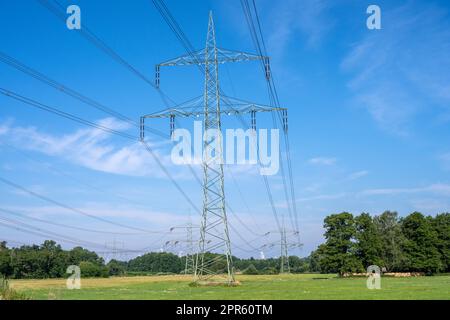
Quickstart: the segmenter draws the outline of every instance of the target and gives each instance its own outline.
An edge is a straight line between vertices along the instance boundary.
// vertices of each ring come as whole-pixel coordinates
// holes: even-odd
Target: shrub
[[[83,277],[89,278],[98,277],[108,277],[109,275],[109,271],[107,267],[95,264],[91,262],[83,261],[81,261],[79,267],[80,265],[81,275]]]
[[[15,289],[10,288],[8,280],[5,278],[1,278],[0,281],[0,300],[28,300],[29,298],[25,295],[14,290]]]
[[[253,264],[250,264],[243,272],[244,275],[257,275],[259,274],[257,269],[256,268]]]

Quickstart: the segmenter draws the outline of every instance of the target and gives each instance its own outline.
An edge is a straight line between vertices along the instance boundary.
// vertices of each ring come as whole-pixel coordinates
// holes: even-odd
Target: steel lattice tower
[[[291,241],[290,237],[298,237],[299,233],[298,231],[286,229],[284,221],[284,216],[281,224],[278,230],[270,231],[265,235],[272,234],[276,234],[280,236],[279,240],[274,242],[268,243],[260,247],[260,250],[273,248],[276,247],[280,248],[280,273],[290,273],[289,252],[289,248],[301,248],[302,244],[295,241]]]
[[[186,229],[187,235],[186,243],[187,243],[186,259],[185,264],[185,274],[192,273],[195,269],[195,263],[193,245],[193,236],[192,231],[193,227],[191,222],[189,220],[189,223]]]
[[[204,145],[203,170],[203,209],[201,226],[200,231],[200,246],[195,265],[195,277],[201,280],[209,271],[209,261],[205,261],[206,245],[205,241],[212,237],[217,237],[219,242],[215,245],[225,247],[226,269],[228,276],[228,282],[231,283],[235,282],[234,276],[231,249],[225,203],[223,162],[217,163],[216,159],[211,157],[212,147],[211,142],[205,139]],[[212,14],[210,13],[204,60],[205,72],[204,111],[204,130],[206,134],[209,129],[216,129],[221,132],[220,94],[219,87],[218,53],[216,44],[215,29]],[[221,135],[219,135],[219,141],[217,141],[217,155],[219,159],[223,158]],[[220,225],[223,229],[223,234],[218,236],[216,228]]]
[[[283,220],[283,224],[281,232],[281,245],[280,264],[281,262],[280,269],[280,273],[290,273],[289,255],[288,252],[287,232],[284,223],[284,218]]]
[[[152,118],[169,118],[171,135],[175,127],[175,117],[203,117],[203,126],[204,136],[212,129],[222,132],[221,119],[222,114],[232,115],[251,114],[251,128],[256,131],[256,113],[278,111],[283,114],[283,127],[287,131],[287,109],[255,104],[226,96],[220,90],[219,73],[219,65],[224,63],[263,60],[265,67],[266,78],[270,80],[270,73],[269,58],[263,56],[219,48],[216,43],[216,37],[213,16],[210,11],[206,43],[204,49],[167,61],[156,66],[156,86],[160,87],[160,68],[164,66],[177,66],[198,65],[205,75],[203,96],[180,105],[141,117],[141,140],[145,140],[145,119]],[[219,139],[213,147],[211,139],[204,139],[203,150],[203,205],[200,232],[199,248],[195,259],[194,282],[200,284],[207,282],[219,282],[231,285],[235,283],[233,264],[225,201],[223,161],[216,161],[223,159],[221,135],[218,135]],[[215,152],[214,157],[210,157],[213,148]]]

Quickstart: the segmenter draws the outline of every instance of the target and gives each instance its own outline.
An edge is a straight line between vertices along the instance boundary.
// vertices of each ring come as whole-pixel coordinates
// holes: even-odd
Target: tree
[[[365,269],[366,268],[372,265],[383,266],[383,261],[381,256],[382,252],[382,241],[380,235],[377,231],[376,227],[371,216],[367,213],[362,213],[361,215],[355,218],[355,223],[356,233],[355,237],[357,241],[355,247],[356,251],[355,253],[361,262]]]
[[[243,272],[244,275],[258,275],[258,271],[254,265],[252,264],[250,264]]]
[[[184,268],[179,257],[171,253],[148,253],[136,258],[129,261],[128,265],[129,271],[147,272],[154,273],[164,272],[165,273],[180,273]]]
[[[81,261],[79,265],[81,272],[81,277],[91,278],[94,277],[108,277],[108,268],[104,266],[101,266],[91,262],[87,261]]]
[[[76,247],[74,248],[68,252],[68,261],[69,265],[79,265],[81,261],[86,261],[91,262],[98,265],[103,265],[104,263],[104,259],[98,256],[97,253],[88,250],[81,247]]]
[[[364,269],[361,263],[355,254],[355,246],[353,241],[356,231],[353,215],[344,211],[343,213],[331,215],[325,218],[324,223],[326,243],[319,246],[317,252],[320,269],[324,272],[338,273],[342,275],[347,272],[359,272]]]
[[[107,265],[109,271],[109,275],[112,276],[120,276],[125,274],[126,273],[127,263],[122,261],[118,261],[114,259],[110,260]]]
[[[8,277],[12,274],[12,270],[10,262],[11,258],[10,257],[10,251],[7,247],[5,242],[0,242],[0,279],[3,277]]]
[[[437,246],[436,244],[438,250],[441,255],[441,260],[443,267],[446,272],[450,272],[450,213],[444,213],[438,215],[433,219],[432,219],[431,223],[434,229],[437,233]]]
[[[66,253],[62,250],[61,246],[54,241],[47,240],[41,245],[40,252],[40,258],[42,262],[41,266],[45,275],[45,277],[54,278],[62,277],[65,273],[67,266],[67,257]]]
[[[420,212],[415,212],[400,221],[403,233],[406,239],[404,246],[407,259],[407,266],[412,271],[421,271],[429,274],[445,270],[441,260],[441,255],[438,249],[438,235],[431,222],[431,218],[425,218]]]
[[[405,239],[400,225],[398,220],[398,216],[397,212],[386,211],[379,216],[374,217],[373,221],[377,234],[381,241],[381,259],[384,264],[379,267],[384,267],[389,271],[404,271],[405,269],[406,258],[403,249]]]

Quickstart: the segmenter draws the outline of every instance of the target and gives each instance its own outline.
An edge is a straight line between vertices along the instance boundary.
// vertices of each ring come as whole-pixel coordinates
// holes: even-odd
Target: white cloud
[[[337,161],[337,159],[332,157],[316,157],[314,158],[313,158],[308,161],[310,164],[317,165],[323,165],[327,166],[334,165]]]
[[[413,200],[412,203],[415,210],[423,212],[449,212],[450,210],[450,204],[448,200],[432,199],[427,198],[423,199]]]
[[[334,200],[343,198],[349,195],[347,194],[349,193],[342,192],[344,193],[332,194],[324,194],[310,197],[306,198],[301,198],[297,199],[297,202],[307,202],[321,200]]]
[[[402,188],[370,189],[362,191],[359,195],[365,196],[382,195],[393,195],[404,194],[423,193],[427,193],[444,196],[450,196],[450,185],[437,183],[439,184],[433,184],[425,187],[411,188]]]
[[[266,21],[271,21],[272,25],[267,29],[271,31],[268,38],[268,44],[270,48],[270,52],[275,55],[282,55],[288,46],[295,38],[299,33],[306,38],[308,46],[313,47],[319,46],[320,42],[332,25],[331,19],[325,14],[331,5],[331,1],[319,0],[306,0],[302,1],[294,0],[284,0],[282,1],[270,1],[270,8],[266,9],[270,14],[270,18]]]
[[[3,135],[7,134],[9,132],[11,123],[12,123],[12,120],[8,120],[1,123],[0,124],[0,136]]]
[[[122,175],[139,176],[162,176],[161,171],[148,152],[137,142],[125,145],[119,145],[113,141],[109,133],[96,129],[79,129],[73,133],[62,135],[61,136],[44,133],[33,127],[21,128],[23,127],[11,127],[8,132],[8,138],[18,147],[34,151],[43,153],[50,156],[57,156],[73,163],[93,170]],[[122,131],[128,129],[128,125],[111,118],[99,120],[98,124],[118,131]],[[166,166],[172,164],[167,156],[163,156],[159,152],[155,152]]]
[[[154,210],[143,209],[126,206],[110,205],[102,203],[87,203],[81,206],[73,207],[76,209],[96,217],[115,219],[113,218],[122,218],[129,219],[135,222],[138,220],[144,223],[157,227],[164,226],[167,231],[174,224],[183,224],[188,218],[184,215]],[[27,216],[46,219],[48,220],[57,217],[62,221],[67,220],[80,222],[83,221],[88,223],[103,224],[103,223],[77,213],[54,206],[35,206],[31,207],[17,206],[10,206],[5,209]],[[130,225],[139,227],[139,225],[130,223]],[[110,227],[107,223],[105,227]]]
[[[342,69],[353,75],[348,84],[349,88],[353,91],[355,104],[366,108],[378,125],[384,130],[405,136],[411,132],[411,126],[419,114],[437,106],[436,113],[449,111],[450,93],[450,57],[450,29],[447,12],[429,3],[408,2],[408,4],[390,11],[383,11],[383,29],[379,31],[367,31],[365,36],[360,42],[355,44],[350,52],[342,62]]]
[[[360,171],[358,171],[353,173],[348,176],[348,180],[356,180],[363,177],[368,175],[369,173],[368,171],[364,170]]]
[[[323,194],[310,197],[306,198],[298,198],[296,202],[307,202],[321,200],[334,200],[349,197],[360,197],[383,196],[393,196],[405,194],[428,194],[436,196],[450,197],[450,184],[435,183],[424,187],[408,188],[384,188],[368,189],[360,191],[354,192],[343,192],[335,194]]]
[[[0,126],[0,135],[3,135],[7,133],[9,129],[8,127],[4,126]]]
[[[438,159],[440,161],[441,165],[444,170],[450,171],[450,152],[446,153],[445,153],[439,156]]]

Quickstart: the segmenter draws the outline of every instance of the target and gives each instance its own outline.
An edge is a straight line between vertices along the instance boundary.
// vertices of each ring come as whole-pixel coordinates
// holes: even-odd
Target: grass
[[[301,274],[297,275],[273,275],[257,276],[243,275],[237,276],[237,280],[241,282],[241,286],[231,287],[193,287],[188,285],[193,279],[189,276],[160,276],[122,277],[102,279],[82,279],[82,290],[68,290],[65,285],[66,279],[36,280],[16,280],[11,282],[11,286],[19,292],[34,299],[65,299],[74,300],[83,299],[87,300],[120,299],[154,300],[161,299],[217,299],[221,300],[238,299],[248,299],[252,300],[265,299],[286,299],[290,300],[305,299],[359,299],[370,300],[377,299],[381,300],[388,299],[398,300],[409,299],[450,299],[450,275],[426,277],[398,278],[384,277],[381,283],[381,290],[367,290],[365,278],[339,278],[334,275]]]
[[[0,300],[27,300],[28,298],[24,293],[20,293],[10,287],[8,279],[2,278],[0,280]]]

